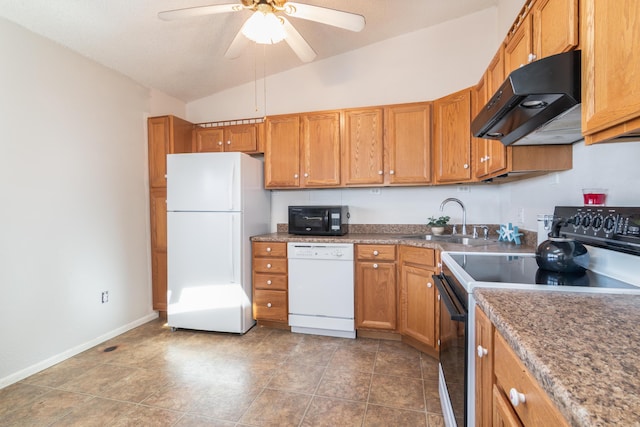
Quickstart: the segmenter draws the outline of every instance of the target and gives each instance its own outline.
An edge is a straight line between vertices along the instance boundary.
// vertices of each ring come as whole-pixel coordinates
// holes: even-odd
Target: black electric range
[[[496,255],[477,254],[450,254],[451,258],[476,282],[485,282],[507,284],[519,284],[561,286],[573,286],[597,288],[630,289],[638,289],[638,287],[602,274],[588,270],[582,274],[566,274],[547,271],[539,268],[534,256]]]

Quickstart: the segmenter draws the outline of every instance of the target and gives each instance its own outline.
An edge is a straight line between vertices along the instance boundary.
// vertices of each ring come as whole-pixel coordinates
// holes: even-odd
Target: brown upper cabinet
[[[383,108],[379,107],[372,108],[350,109],[343,112],[342,140],[342,171],[343,181],[346,186],[370,185],[383,185],[385,178],[384,172],[383,139],[384,134],[383,125]]]
[[[193,152],[234,152],[257,153],[263,152],[263,145],[264,123],[251,123],[245,124],[210,127],[195,127],[193,134]]]
[[[471,89],[465,89],[434,101],[434,131],[433,135],[435,183],[456,183],[470,181],[472,177],[471,160]]]
[[[308,188],[337,187],[341,185],[340,176],[340,111],[335,111],[267,117],[266,122],[265,173],[265,188]]]
[[[191,137],[193,124],[174,116],[160,116],[148,118],[148,143],[149,175],[150,187],[155,188],[162,188],[166,187],[166,154],[189,152],[191,151]]]
[[[432,183],[431,172],[431,113],[432,103],[428,102],[388,106],[384,108],[384,165],[385,185],[422,185]]]
[[[587,0],[583,2],[582,25],[583,35],[582,44],[582,129],[586,144],[608,141],[615,138],[628,136],[631,141],[637,141],[640,134],[640,80],[637,75],[640,64],[640,1],[623,1]]]
[[[578,0],[528,0],[523,7],[507,38],[505,46],[505,75],[528,63],[547,56],[572,50],[578,46],[579,38],[579,13]]]
[[[302,134],[302,163],[302,169],[300,173],[302,177],[301,186],[306,187],[335,187],[341,185],[340,174],[341,147],[340,124],[340,112],[336,111],[304,114],[301,116]]]

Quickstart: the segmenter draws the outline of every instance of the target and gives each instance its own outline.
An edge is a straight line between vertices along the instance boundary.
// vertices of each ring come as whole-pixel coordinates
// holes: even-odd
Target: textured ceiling
[[[240,3],[240,0],[0,0],[0,16],[54,41],[125,75],[145,86],[154,88],[187,102],[251,81],[258,75],[274,73],[303,65],[286,43],[270,46],[250,45],[238,59],[226,60],[223,55],[242,24],[251,15],[250,11],[199,17],[167,22],[156,18],[159,11],[214,4]],[[496,5],[499,0],[298,0],[299,2],[362,14],[366,19],[366,29],[358,33],[295,18],[289,19],[317,53],[316,61],[393,37],[421,29]]]

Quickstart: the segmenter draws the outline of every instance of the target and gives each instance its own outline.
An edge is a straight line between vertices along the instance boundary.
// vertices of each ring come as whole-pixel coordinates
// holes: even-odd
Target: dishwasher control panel
[[[352,261],[354,258],[354,251],[353,244],[331,243],[324,244],[322,243],[290,242],[288,245],[288,259],[322,259],[345,260]]]

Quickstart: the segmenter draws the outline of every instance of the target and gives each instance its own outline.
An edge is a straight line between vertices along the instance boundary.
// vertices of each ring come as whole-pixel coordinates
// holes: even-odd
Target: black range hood
[[[581,128],[581,52],[577,50],[547,57],[531,63],[513,71],[472,122],[471,129],[474,136],[489,139],[498,139],[505,145],[570,144],[582,139]]]

